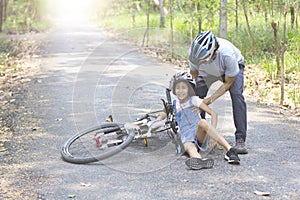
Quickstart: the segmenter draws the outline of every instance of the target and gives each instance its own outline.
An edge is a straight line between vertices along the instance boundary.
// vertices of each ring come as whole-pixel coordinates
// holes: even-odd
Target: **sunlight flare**
[[[94,0],[58,0],[54,1],[50,1],[48,4],[48,8],[50,9],[51,16],[50,18],[57,22],[65,24],[79,24],[77,23],[87,22],[93,18],[94,18],[96,14],[96,9],[95,11],[96,5],[96,1]]]

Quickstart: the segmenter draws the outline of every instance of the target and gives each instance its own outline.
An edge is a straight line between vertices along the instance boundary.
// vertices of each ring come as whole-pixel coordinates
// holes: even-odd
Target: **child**
[[[183,144],[184,149],[188,154],[190,158],[186,161],[186,165],[191,169],[197,169],[212,168],[214,163],[213,159],[209,158],[202,158],[198,150],[203,151],[207,150],[208,146],[209,138],[213,139],[226,149],[225,159],[230,163],[235,164],[239,164],[240,160],[237,154],[235,149],[230,146],[223,136],[219,135],[216,130],[217,122],[217,114],[204,103],[202,101],[199,97],[194,95],[194,88],[196,84],[192,77],[190,73],[184,72],[180,72],[173,76],[171,83],[172,91],[177,97],[174,101],[174,107],[176,116],[176,120],[179,127],[181,140]],[[199,112],[199,109],[208,113],[211,117],[211,124],[206,121],[205,119],[201,119]],[[162,120],[166,118],[166,114],[162,113],[157,119],[158,121]],[[151,124],[154,125],[155,121]]]

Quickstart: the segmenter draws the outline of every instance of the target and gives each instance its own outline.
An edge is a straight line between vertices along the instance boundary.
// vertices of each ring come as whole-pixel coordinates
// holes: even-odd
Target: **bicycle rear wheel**
[[[81,164],[99,161],[114,155],[126,148],[130,144],[134,138],[134,133],[129,133],[123,128],[122,128],[116,123],[108,122],[110,123],[104,123],[87,129],[80,132],[76,134],[70,138],[63,144],[61,152],[62,157],[65,161],[73,163]]]

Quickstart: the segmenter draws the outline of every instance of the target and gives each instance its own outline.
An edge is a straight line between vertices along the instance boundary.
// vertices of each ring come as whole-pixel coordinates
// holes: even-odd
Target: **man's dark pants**
[[[247,106],[243,95],[244,85],[244,65],[240,65],[240,70],[234,82],[229,91],[231,97],[234,123],[236,128],[235,137],[236,141],[243,139],[244,143],[246,141],[247,123]],[[213,83],[219,80],[223,82],[224,82],[224,76],[222,77],[215,77],[209,76],[211,77],[200,77],[197,81],[196,91],[196,95],[203,99],[205,98],[208,92],[208,90]],[[201,113],[202,118],[205,118],[205,113]]]

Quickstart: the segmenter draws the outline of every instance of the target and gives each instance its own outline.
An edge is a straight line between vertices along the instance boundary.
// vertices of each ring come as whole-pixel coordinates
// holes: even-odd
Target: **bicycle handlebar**
[[[171,104],[171,94],[170,96],[171,89],[167,88],[166,89],[167,102],[170,104]]]
[[[136,119],[135,122],[141,121],[145,119],[149,118],[149,114],[145,114],[145,115],[141,117]]]
[[[171,101],[171,97],[170,92],[172,91],[168,88],[166,88],[166,91],[167,103],[163,103],[165,104],[166,113],[167,115],[172,114],[173,114],[173,106]]]

